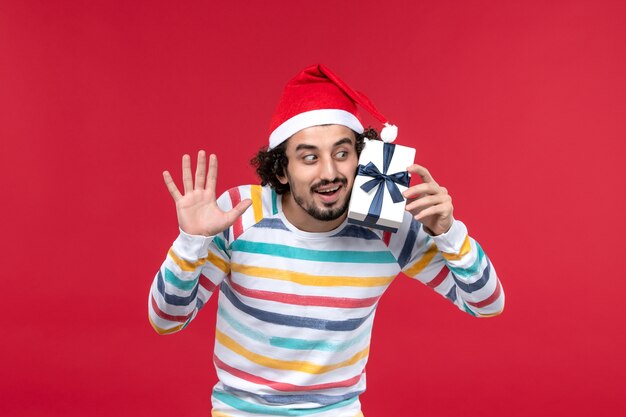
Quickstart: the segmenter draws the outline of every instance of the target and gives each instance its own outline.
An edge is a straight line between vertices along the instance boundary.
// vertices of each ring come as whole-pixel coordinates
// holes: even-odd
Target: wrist
[[[179,257],[192,262],[207,256],[210,244],[215,236],[192,235],[179,228],[180,234],[174,242],[172,248]]]
[[[446,253],[458,253],[460,250],[468,234],[466,226],[460,221],[454,220],[449,230],[444,233],[437,235],[432,235],[432,239],[440,251]]]
[[[442,235],[448,233],[451,229],[455,221],[456,220],[452,219],[448,226],[439,227],[434,230],[423,224],[422,225],[423,228],[426,233],[433,237]]]

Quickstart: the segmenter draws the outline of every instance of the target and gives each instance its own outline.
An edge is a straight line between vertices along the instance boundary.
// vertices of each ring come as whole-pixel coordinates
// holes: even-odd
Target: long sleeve
[[[456,219],[450,230],[443,235],[431,236],[426,233],[419,222],[412,221],[410,226],[396,243],[400,254],[398,259],[405,274],[420,281],[458,306],[462,310],[476,317],[490,317],[500,314],[504,307],[505,295],[493,265],[478,243],[468,235],[467,227]]]
[[[168,252],[167,256],[156,275],[151,286],[148,304],[149,320],[154,329],[160,334],[169,334],[181,330],[187,326],[210,297],[229,272],[229,257],[224,239],[222,235],[211,237],[193,236],[181,232]]]

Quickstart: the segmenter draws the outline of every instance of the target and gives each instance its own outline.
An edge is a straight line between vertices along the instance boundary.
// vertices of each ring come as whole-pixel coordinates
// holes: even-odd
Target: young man
[[[213,417],[272,416],[361,417],[359,396],[365,389],[365,371],[374,316],[378,300],[399,272],[421,281],[471,315],[485,317],[499,314],[504,306],[504,295],[492,264],[461,222],[455,220],[450,196],[421,165],[412,165],[406,170],[421,177],[423,182],[404,191],[409,200],[402,225],[395,234],[348,223],[347,210],[364,135],[371,136],[373,131],[365,131],[356,115],[357,102],[381,119],[380,115],[363,95],[355,92],[322,65],[307,68],[287,84],[273,120],[269,149],[258,154],[254,161],[263,184],[233,188],[216,200],[217,158],[211,154],[206,171],[206,154],[200,150],[194,179],[189,155],[183,157],[183,194],[179,191],[168,172],[164,172],[165,183],[176,204],[180,233],[154,280],[149,300],[149,321],[160,335],[174,332],[185,328],[214,292],[219,292],[214,360],[219,380],[212,393]]]

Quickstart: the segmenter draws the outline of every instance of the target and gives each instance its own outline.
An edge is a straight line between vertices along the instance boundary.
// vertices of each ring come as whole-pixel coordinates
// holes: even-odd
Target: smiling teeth
[[[323,193],[330,193],[335,191],[339,189],[339,187],[335,187],[335,188],[324,190],[319,190],[316,192]]]

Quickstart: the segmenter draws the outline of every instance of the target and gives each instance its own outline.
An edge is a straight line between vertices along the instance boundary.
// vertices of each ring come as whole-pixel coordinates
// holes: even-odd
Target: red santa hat
[[[392,142],[397,137],[397,127],[388,123],[387,119],[379,112],[365,95],[352,89],[343,81],[325,66],[319,64],[307,68],[287,83],[271,121],[270,128],[269,149],[274,148],[302,129],[314,126],[328,124],[336,124],[345,126],[359,133],[363,133],[364,129],[357,111],[357,104],[364,108],[386,126],[381,130],[381,138],[386,142]]]

